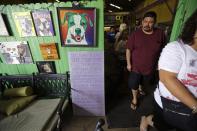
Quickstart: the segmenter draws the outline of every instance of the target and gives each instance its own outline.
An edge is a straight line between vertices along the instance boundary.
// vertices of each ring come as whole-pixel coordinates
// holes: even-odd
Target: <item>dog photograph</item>
[[[39,73],[51,74],[55,74],[56,72],[55,68],[55,64],[54,61],[37,61],[36,63]]]
[[[5,61],[5,63],[10,64],[31,64],[33,63],[31,54],[29,48],[28,43],[25,41],[13,41],[11,42],[0,42],[0,52],[2,55]]]
[[[62,46],[95,46],[96,44],[96,21],[96,9],[94,8],[75,8],[63,7],[59,7],[58,10],[59,25],[61,41],[62,42]]]
[[[16,27],[18,31],[20,37],[35,36],[36,36],[35,30],[33,24],[33,23],[30,12],[14,12],[12,13],[14,21],[16,25]]]
[[[54,31],[51,17],[50,11],[44,10],[40,11],[33,11],[32,14],[33,19],[37,35],[38,36],[52,36],[54,35]]]

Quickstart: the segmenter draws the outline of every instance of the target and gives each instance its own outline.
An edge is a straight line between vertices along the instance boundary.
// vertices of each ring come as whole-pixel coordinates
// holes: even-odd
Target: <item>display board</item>
[[[104,116],[105,114],[105,108],[104,87],[104,52],[102,51],[91,52],[85,51],[81,51],[79,52],[69,52],[69,61],[71,84],[72,89],[71,90],[71,95],[74,115],[87,116]]]

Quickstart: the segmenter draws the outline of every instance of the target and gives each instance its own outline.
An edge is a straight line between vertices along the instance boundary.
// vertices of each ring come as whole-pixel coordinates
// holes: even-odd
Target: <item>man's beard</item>
[[[151,32],[153,29],[148,26],[144,26],[146,27],[143,27],[143,30],[146,32]]]

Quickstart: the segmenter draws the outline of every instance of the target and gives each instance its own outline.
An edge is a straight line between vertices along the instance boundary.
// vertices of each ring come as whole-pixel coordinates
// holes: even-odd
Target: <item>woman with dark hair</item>
[[[149,125],[152,126],[154,125],[159,131],[166,130],[162,127],[168,127],[170,126],[178,130],[185,131],[197,131],[197,9],[191,17],[187,20],[185,24],[182,32],[179,39],[166,45],[161,54],[159,61],[159,75],[160,79],[158,87],[154,93],[154,98],[156,102],[154,116],[150,115],[146,117],[142,115],[141,121],[140,130],[145,131]]]

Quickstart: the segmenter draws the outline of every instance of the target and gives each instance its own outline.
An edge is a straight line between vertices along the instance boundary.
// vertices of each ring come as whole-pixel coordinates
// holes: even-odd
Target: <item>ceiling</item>
[[[123,12],[128,11],[134,11],[135,7],[139,5],[140,3],[144,1],[145,0],[103,0],[105,1],[105,5],[104,10],[106,12],[112,11],[113,12],[120,12],[125,11]],[[19,4],[34,3],[40,2],[40,0],[1,0],[0,3],[1,4]],[[122,8],[120,9],[118,9],[114,7],[110,6],[110,4],[113,4],[118,6]],[[42,2],[54,2],[57,0],[42,0]],[[58,0],[61,1],[81,1],[79,0]],[[93,1],[91,0],[85,0],[88,1]],[[96,0],[98,1],[100,0]]]
[[[144,1],[145,0],[105,0],[105,12],[112,12],[110,11],[115,12],[130,11],[134,11],[134,10],[140,3]],[[118,9],[110,5],[111,4],[113,4],[118,6],[122,8],[120,9]]]

